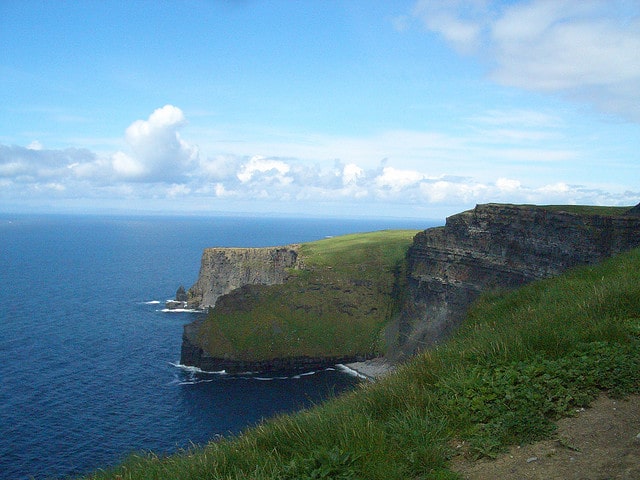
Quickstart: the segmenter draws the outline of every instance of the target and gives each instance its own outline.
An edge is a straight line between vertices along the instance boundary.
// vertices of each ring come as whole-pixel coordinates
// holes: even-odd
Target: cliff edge
[[[203,309],[214,307],[219,297],[245,285],[271,285],[284,283],[289,274],[289,270],[301,268],[297,245],[278,247],[250,248],[208,248],[203,251],[199,275],[196,283],[188,291],[188,304],[190,308]]]
[[[206,320],[185,326],[181,362],[208,370],[225,369],[229,371],[309,368],[364,359],[384,355],[389,362],[396,363],[446,339],[462,321],[470,304],[485,291],[516,288],[532,281],[555,276],[574,266],[597,263],[605,258],[640,246],[640,205],[632,208],[485,204],[447,218],[445,226],[417,232],[380,232],[334,238],[295,246],[251,249],[211,248],[204,251],[198,282],[189,290],[189,303],[195,307],[212,307]]]
[[[395,230],[344,235],[287,247],[253,248],[211,248],[203,253],[199,278],[190,291],[190,304],[195,307],[209,307],[207,317],[184,328],[181,363],[209,370],[244,371],[311,370],[340,363],[361,361],[384,354],[383,330],[398,309],[398,283],[404,275],[404,258],[417,230]]]
[[[387,329],[388,355],[396,361],[412,355],[447,338],[463,319],[468,306],[483,292],[494,289],[513,289],[531,281],[555,276],[573,266],[597,263],[603,259],[640,245],[640,205],[630,209],[602,209],[587,207],[569,207],[492,204],[485,204],[447,218],[445,226],[425,230],[417,234],[408,252],[406,299],[400,315]]]

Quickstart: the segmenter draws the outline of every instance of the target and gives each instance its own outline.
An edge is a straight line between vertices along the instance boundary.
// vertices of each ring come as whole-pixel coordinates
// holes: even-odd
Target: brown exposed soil
[[[587,409],[577,412],[577,416],[558,420],[558,430],[552,439],[518,447],[514,447],[494,460],[484,459],[474,461],[464,456],[464,445],[459,446],[461,454],[452,459],[452,468],[466,480],[491,480],[495,479],[534,480],[640,480],[640,395],[632,396],[624,400],[612,399],[602,395]]]

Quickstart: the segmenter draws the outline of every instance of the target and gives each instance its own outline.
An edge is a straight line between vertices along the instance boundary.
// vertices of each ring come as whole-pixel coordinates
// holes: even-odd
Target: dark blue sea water
[[[296,410],[353,387],[358,379],[332,369],[290,378],[272,378],[199,374],[178,368],[183,324],[195,320],[195,314],[162,312],[163,301],[173,296],[180,283],[188,288],[197,278],[203,248],[213,246],[264,246],[309,241],[332,235],[389,228],[426,228],[434,222],[414,220],[364,220],[227,217],[203,218],[0,215],[0,479],[58,478],[85,473],[120,462],[129,453],[142,450],[167,453],[206,442],[216,435],[235,433],[279,412]]]

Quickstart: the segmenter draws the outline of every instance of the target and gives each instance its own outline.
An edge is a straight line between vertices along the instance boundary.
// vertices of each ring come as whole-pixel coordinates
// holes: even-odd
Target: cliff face
[[[397,293],[404,276],[403,259],[417,231],[399,230],[359,233],[315,241],[292,247],[253,249],[208,249],[204,252],[199,279],[191,290],[191,305],[213,306],[201,321],[184,327],[181,363],[209,370],[244,371],[288,370],[364,360],[384,353],[383,330],[398,309]]]
[[[215,306],[216,301],[219,297],[245,285],[254,285],[258,284],[269,285],[280,284],[284,282],[288,275],[288,269],[300,267],[297,245],[281,247],[251,248],[207,248],[203,252],[198,280],[189,290],[189,298],[188,303],[191,308],[206,308]]]
[[[229,371],[307,368],[370,357],[376,338],[354,349],[342,346],[332,355],[328,351],[348,338],[364,338],[362,325],[386,325],[384,344],[388,360],[399,361],[446,338],[461,322],[469,305],[485,290],[515,288],[532,281],[557,275],[573,266],[596,263],[607,257],[640,246],[640,206],[607,214],[602,209],[543,207],[524,205],[486,204],[448,218],[444,227],[431,228],[416,234],[407,253],[406,278],[396,267],[402,253],[389,264],[377,264],[383,250],[372,249],[369,243],[354,242],[328,264],[303,265],[301,253],[305,246],[262,248],[212,248],[204,250],[198,282],[189,290],[189,306],[203,308],[215,306],[216,320],[185,326],[181,362],[210,370],[225,369]],[[245,331],[256,344],[226,345]],[[305,345],[305,349],[289,350],[296,342]],[[291,268],[304,270],[301,275],[291,275]],[[363,251],[361,257],[352,255],[357,247]],[[275,295],[273,288],[285,284]],[[306,344],[306,335],[316,335]],[[224,327],[222,318],[230,318]],[[243,328],[247,321],[251,329]]]
[[[401,359],[442,340],[460,323],[469,305],[483,291],[495,288],[514,288],[531,281],[556,275],[573,266],[596,263],[606,257],[640,246],[640,219],[637,206],[625,215],[610,216],[577,214],[542,207],[488,204],[447,218],[446,226],[426,230],[416,235],[408,253],[407,299],[398,320],[389,327],[387,337],[392,358]]]

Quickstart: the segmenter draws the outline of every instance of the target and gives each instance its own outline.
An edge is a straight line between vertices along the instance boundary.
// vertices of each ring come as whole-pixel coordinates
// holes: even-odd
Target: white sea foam
[[[165,308],[160,310],[158,310],[164,313],[202,313],[203,311],[204,310],[196,309],[179,309],[181,308],[173,309]]]
[[[212,379],[199,379],[197,380],[191,380],[178,382],[178,385],[193,385],[203,383],[209,383],[215,381]]]
[[[358,378],[365,379],[370,379],[367,376],[351,368],[350,368],[343,364],[337,364],[336,366],[338,370],[339,370],[344,373]]]
[[[161,302],[157,300],[153,300],[151,301],[142,302],[145,304],[150,305],[160,304]]]
[[[318,372],[314,371],[309,371],[311,372],[307,372],[295,375],[296,376],[290,377],[293,379],[299,379],[302,377],[313,375],[314,375]]]
[[[180,363],[169,362],[169,364],[184,371],[192,373],[208,374],[219,375],[227,375],[226,370],[214,371],[209,371],[203,370],[198,367],[180,364]]]
[[[282,376],[278,376],[276,377],[245,377],[248,378],[254,378],[255,380],[264,381],[282,380],[286,380],[291,378],[292,377]]]
[[[214,371],[208,371],[200,369],[199,367],[184,365],[177,362],[169,362],[170,365],[179,369],[192,375],[199,374],[225,376],[229,376],[230,378],[247,380],[270,381],[277,380],[300,379],[303,377],[314,375],[318,373],[318,371],[311,371],[298,374],[291,376],[268,376],[260,375],[260,372],[251,372],[251,371],[229,374],[226,370]],[[192,378],[191,380],[186,381],[182,381],[178,384],[190,384],[201,383],[205,380]],[[355,375],[358,373],[346,367],[344,369],[348,370]],[[336,369],[332,368],[328,368],[324,370],[335,371]],[[213,380],[206,380],[208,382]]]

